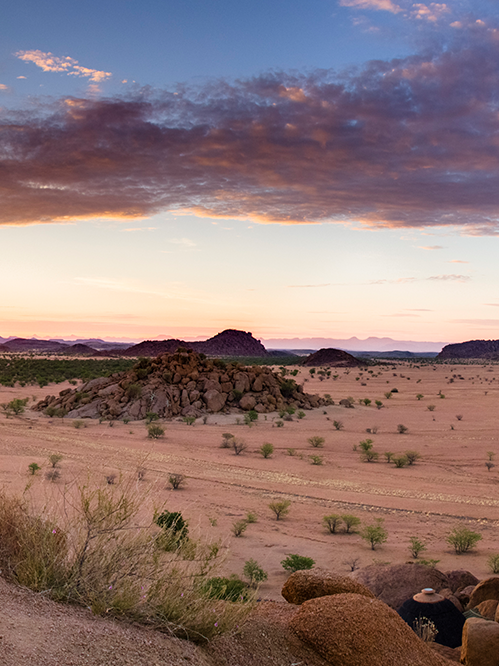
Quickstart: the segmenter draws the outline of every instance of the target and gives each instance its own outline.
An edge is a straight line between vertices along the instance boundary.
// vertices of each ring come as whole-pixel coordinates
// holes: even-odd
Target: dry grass
[[[197,641],[207,640],[240,624],[253,606],[252,597],[240,603],[211,600],[203,591],[204,583],[222,561],[224,552],[219,543],[189,539],[189,549],[183,544],[170,553],[158,547],[164,532],[153,522],[154,511],[151,506],[150,519],[144,525],[139,516],[144,514],[144,493],[141,485],[120,479],[115,485],[91,488],[84,485],[76,485],[63,491],[57,502],[50,502],[38,512],[34,511],[27,493],[19,499],[0,494],[0,568],[3,577],[18,584],[49,595],[53,598],[81,604],[92,608],[94,613],[127,618],[185,638]]]

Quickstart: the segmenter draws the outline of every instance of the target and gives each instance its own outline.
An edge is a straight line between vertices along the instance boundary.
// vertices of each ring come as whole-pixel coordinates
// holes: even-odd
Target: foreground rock
[[[372,591],[376,597],[396,610],[407,600],[424,588],[432,588],[437,591],[450,586],[446,575],[434,568],[416,564],[382,565],[374,564],[356,571],[349,575]]]
[[[463,642],[461,650],[461,662],[467,666],[499,666],[499,624],[488,620],[476,618],[471,618],[466,621],[463,631]]]
[[[330,663],[339,666],[444,666],[450,663],[423,643],[395,612],[381,601],[354,594],[341,594],[313,599],[305,602],[291,620],[290,625],[304,642],[311,646]]]
[[[470,596],[469,603],[469,609],[474,608],[484,601],[492,599],[495,600],[499,600],[499,577],[493,577],[486,579],[477,584]]]
[[[294,573],[288,578],[282,589],[282,596],[290,603],[299,605],[311,599],[329,595],[348,593],[354,593],[363,595],[370,598],[375,598],[374,594],[363,585],[345,576],[341,576],[320,568],[316,568],[311,570],[301,570]]]
[[[66,389],[57,396],[48,396],[34,407],[51,415],[56,414],[71,418],[142,419],[149,413],[155,413],[161,418],[170,418],[176,416],[198,417],[204,414],[241,409],[245,411],[254,409],[258,413],[268,413],[291,406],[297,409],[312,409],[327,403],[319,396],[306,394],[294,380],[282,378],[265,366],[243,366],[237,363],[226,363],[218,359],[212,360],[193,351],[178,350],[173,354],[165,354],[153,359],[142,358],[132,370],[106,377],[94,379],[75,389]]]

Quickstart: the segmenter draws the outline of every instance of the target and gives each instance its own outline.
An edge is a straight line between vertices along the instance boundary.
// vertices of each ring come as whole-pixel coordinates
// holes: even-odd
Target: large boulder
[[[471,609],[476,607],[483,601],[490,599],[499,600],[499,577],[492,577],[481,581],[478,585],[477,584],[470,596],[468,607]]]
[[[494,599],[488,599],[481,602],[476,608],[477,611],[483,618],[491,620],[495,620],[497,610],[499,603],[499,601]]]
[[[340,576],[320,568],[316,568],[311,570],[300,570],[290,575],[282,589],[282,596],[290,603],[299,605],[308,600],[319,597],[343,593],[354,593],[363,595],[370,598],[375,598],[373,593],[363,585],[346,576]]]
[[[477,618],[471,618],[466,621],[463,630],[463,641],[461,649],[461,662],[467,666],[499,666],[499,624],[488,620]]]
[[[471,585],[476,586],[480,580],[470,572],[466,570],[460,569],[455,570],[451,570],[443,572],[447,578],[449,582],[449,587],[455,594],[455,592]]]
[[[227,394],[221,393],[215,389],[211,389],[206,391],[204,395],[204,400],[206,404],[207,408],[210,412],[217,412],[221,410],[224,406],[227,398]]]
[[[350,574],[353,579],[362,584],[372,591],[376,597],[396,610],[408,599],[425,588],[432,588],[438,591],[443,588],[449,587],[447,578],[444,574],[436,569],[427,566],[416,564],[409,564],[387,565],[374,564],[358,570]]]
[[[325,659],[336,666],[449,666],[447,661],[429,648],[398,615],[395,611],[379,600],[356,594],[338,594],[312,599],[303,603],[298,611],[291,619],[290,625],[302,640],[313,648]]]

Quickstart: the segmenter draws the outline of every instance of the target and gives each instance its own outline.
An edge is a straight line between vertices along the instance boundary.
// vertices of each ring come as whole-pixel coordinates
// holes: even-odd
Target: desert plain
[[[243,564],[252,557],[269,575],[258,591],[262,599],[277,600],[287,575],[280,562],[293,553],[313,558],[316,565],[342,574],[374,562],[399,563],[413,560],[409,550],[410,537],[416,536],[427,545],[420,558],[436,560],[439,570],[463,568],[482,578],[491,574],[486,560],[499,549],[499,466],[488,468],[485,462],[499,458],[498,432],[499,366],[491,364],[451,364],[394,362],[362,369],[337,368],[323,381],[300,366],[296,378],[307,393],[330,394],[335,404],[309,411],[299,420],[296,415],[279,427],[279,414],[261,415],[251,427],[244,424],[243,413],[212,414],[190,426],[180,419],[162,422],[166,434],[160,439],[148,439],[145,421],[109,423],[86,419],[84,427],[76,428],[70,418],[50,418],[32,408],[39,399],[69,387],[68,383],[44,387],[0,387],[0,403],[30,396],[25,413],[17,417],[0,416],[0,487],[8,494],[28,493],[35,503],[57,502],[67,488],[81,483],[106,484],[106,477],[115,474],[117,479],[136,479],[138,467],[146,468],[145,479],[133,483],[158,506],[182,513],[193,536],[221,540],[228,552],[221,573],[242,575]],[[332,534],[323,526],[323,516],[336,513],[357,515],[364,526],[382,517],[389,539],[373,551],[357,530],[348,535],[340,525],[338,533]],[[458,556],[446,541],[449,531],[460,523],[481,534],[483,538],[472,551]],[[386,461],[385,452],[400,454],[410,450],[420,453],[420,460],[401,469]],[[223,433],[230,432],[248,445],[240,455],[221,447]],[[46,479],[49,454],[61,454],[60,478],[53,482]],[[376,462],[362,461],[359,443],[370,438],[380,459]],[[258,517],[239,538],[233,535],[232,526],[252,511]],[[288,515],[277,521],[268,503],[285,499],[291,502]],[[172,472],[186,476],[182,488],[173,491],[167,479]],[[265,459],[258,451],[268,441],[275,447],[272,456]],[[313,448],[307,440],[316,435],[324,438],[323,447]],[[350,396],[356,400],[352,409],[338,405],[339,401]],[[32,477],[27,469],[35,461],[42,469]],[[312,464],[312,455],[320,455],[323,464]],[[404,435],[398,432],[399,423],[408,428]],[[366,398],[373,401],[368,405],[358,403]],[[334,421],[342,422],[341,430],[335,428]],[[379,410],[375,405],[376,399],[384,404]]]

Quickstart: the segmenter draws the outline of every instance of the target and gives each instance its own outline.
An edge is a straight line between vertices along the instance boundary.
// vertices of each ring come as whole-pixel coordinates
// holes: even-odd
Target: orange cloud
[[[27,51],[20,51],[15,54],[18,58],[24,61],[33,63],[46,72],[61,72],[73,76],[87,78],[91,81],[99,83],[111,77],[111,73],[88,68],[80,66],[77,60],[67,56],[63,57],[56,56],[49,52],[46,53],[39,50],[29,50]]]
[[[392,13],[397,13],[403,10],[401,8],[390,0],[340,0],[340,5],[347,7],[353,7],[361,9],[365,9],[380,10],[388,11]]]

